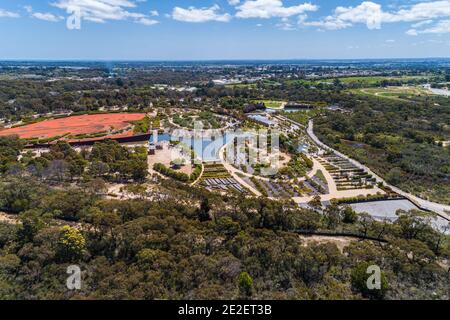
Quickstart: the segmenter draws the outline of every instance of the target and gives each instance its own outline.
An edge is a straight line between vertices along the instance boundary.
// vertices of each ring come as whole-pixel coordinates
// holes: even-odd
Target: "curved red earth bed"
[[[113,133],[124,129],[130,126],[129,122],[143,119],[146,115],[143,113],[116,113],[114,114],[101,114],[89,115],[73,116],[65,118],[47,120],[40,122],[0,131],[0,136],[17,135],[21,138],[25,139],[34,138],[50,138],[69,134],[72,135],[91,134],[103,132]]]

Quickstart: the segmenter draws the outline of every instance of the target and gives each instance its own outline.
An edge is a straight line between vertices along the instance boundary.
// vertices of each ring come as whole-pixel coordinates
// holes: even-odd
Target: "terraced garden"
[[[329,172],[336,184],[338,191],[348,190],[363,189],[371,189],[376,185],[376,180],[373,176],[369,174],[364,170],[359,168],[354,165],[349,161],[338,156],[334,154],[328,154],[317,160],[325,167],[325,169]]]
[[[204,170],[202,175],[200,179],[200,184],[209,190],[235,191],[240,192],[247,192],[229,173],[222,164],[204,164]]]
[[[173,114],[172,119],[173,123],[181,127],[186,128],[190,128],[190,129],[194,128],[195,122],[201,122],[204,129],[218,129],[226,125],[225,119],[211,112],[207,111],[198,112],[178,113]]]
[[[326,193],[328,191],[326,189],[322,189],[317,183],[311,180],[302,181],[286,182],[285,180],[265,179],[259,179],[255,177],[250,177],[243,175],[239,176],[248,184],[257,190],[264,196],[268,197],[284,199],[288,199],[294,197],[309,196]]]

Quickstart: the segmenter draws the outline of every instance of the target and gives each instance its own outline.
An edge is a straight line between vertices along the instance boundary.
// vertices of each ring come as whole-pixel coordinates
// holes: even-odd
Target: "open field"
[[[363,86],[372,86],[381,85],[382,81],[387,81],[391,82],[396,81],[403,83],[407,83],[409,81],[413,81],[417,80],[426,79],[426,76],[401,76],[397,77],[391,76],[356,76],[354,77],[347,77],[329,78],[313,80],[303,79],[289,80],[285,81],[289,84],[300,84],[309,85],[328,84],[326,83],[332,84],[337,78],[341,83],[349,85],[352,84],[357,84]]]
[[[259,83],[254,82],[250,83],[239,83],[227,84],[224,86],[228,88],[241,89],[256,89],[258,86],[258,84]],[[267,79],[266,79],[261,82],[258,82],[261,83],[264,85],[270,86],[270,85],[274,86],[279,85],[279,83],[275,81],[271,81]]]
[[[255,83],[236,83],[234,84],[229,84],[225,85],[225,87],[230,88],[246,88],[244,89],[256,88],[257,86],[257,84]]]
[[[103,133],[106,135],[119,131],[123,131],[132,126],[129,122],[140,120],[144,118],[146,114],[140,113],[115,113],[111,114],[100,114],[75,116],[58,119],[53,119],[0,131],[0,136],[13,135],[17,135],[21,138],[25,139],[40,138],[49,138],[70,135],[74,137],[82,135],[89,135],[99,133]]]
[[[358,77],[344,77],[338,78],[340,81],[347,84],[352,83],[363,83],[366,85],[375,85],[385,80],[390,81],[398,81],[405,82],[414,80],[418,80],[426,78],[425,76],[403,76],[399,77],[387,76],[371,76],[367,77],[362,76]]]
[[[257,103],[264,103],[266,107],[266,108],[277,109],[281,109],[286,102],[282,101],[270,100],[255,100],[252,102]]]
[[[433,95],[432,91],[429,91],[422,87],[416,86],[403,86],[399,87],[393,87],[375,88],[371,88],[355,89],[350,91],[357,94],[371,95],[379,97],[387,98],[392,99],[399,99],[422,95],[423,96]]]

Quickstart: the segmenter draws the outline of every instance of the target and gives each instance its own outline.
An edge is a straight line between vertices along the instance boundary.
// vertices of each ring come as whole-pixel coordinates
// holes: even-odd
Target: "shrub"
[[[184,182],[188,182],[190,179],[189,175],[186,174],[181,172],[178,172],[170,168],[168,168],[164,165],[160,163],[156,163],[153,167],[154,170],[164,175],[179,181]]]

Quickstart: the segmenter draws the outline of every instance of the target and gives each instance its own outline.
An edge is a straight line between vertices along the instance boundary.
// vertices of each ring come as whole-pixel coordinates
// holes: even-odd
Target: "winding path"
[[[304,181],[308,178],[311,178],[316,175],[319,170],[323,173],[328,185],[329,194],[321,195],[321,201],[327,201],[337,198],[344,198],[361,196],[374,195],[383,191],[377,187],[370,189],[361,189],[343,190],[341,191],[337,190],[337,186],[333,178],[323,165],[315,158],[312,158],[313,163],[313,167],[309,173],[304,177],[297,180],[300,181]],[[225,156],[225,150],[228,145],[227,143],[219,150],[219,158],[221,162],[234,179],[238,181],[242,185],[248,189],[257,196],[262,196],[261,192],[242,179],[243,176],[250,178],[254,177],[259,180],[267,181],[271,181],[271,179],[265,177],[255,176],[251,174],[243,172],[226,161]],[[292,199],[297,203],[307,203],[312,200],[315,196],[305,196],[303,197],[293,197]],[[285,183],[294,183],[295,178],[291,180],[286,180]],[[270,199],[276,199],[275,197]]]
[[[235,180],[253,193],[257,196],[262,196],[261,191],[260,193],[257,189],[250,185],[241,178],[238,174],[238,173],[242,173],[237,169],[226,161],[225,156],[225,151],[227,144],[226,144],[220,149],[219,153],[219,157],[221,162],[225,168],[231,175]]]
[[[355,160],[326,145],[320,141],[313,131],[313,120],[310,120],[308,125],[307,132],[308,136],[318,145],[326,150],[332,151],[339,156],[349,161],[357,167],[365,170],[375,178],[378,182],[382,182],[386,186],[390,188],[395,192],[403,196],[408,199],[421,209],[429,211],[433,211],[445,219],[450,221],[450,206],[437,203],[422,199],[416,196],[406,192],[396,187],[389,184],[382,178],[372,171],[371,169]]]

